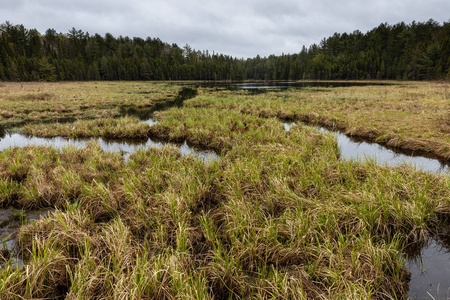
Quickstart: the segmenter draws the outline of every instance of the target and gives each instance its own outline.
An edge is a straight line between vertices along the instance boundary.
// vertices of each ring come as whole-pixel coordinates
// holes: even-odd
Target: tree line
[[[89,80],[244,80],[246,72],[242,63],[230,56],[192,50],[189,45],[181,48],[175,44],[164,43],[158,38],[116,37],[108,33],[104,37],[98,34],[92,35],[73,28],[66,34],[58,33],[53,29],[48,29],[43,36],[35,29],[28,30],[22,25],[15,25],[8,22],[0,26],[0,80],[19,81],[40,81]]]
[[[308,48],[303,47],[299,53],[274,56],[239,59],[226,55],[193,50],[189,45],[180,46],[163,42],[159,38],[115,37],[108,33],[103,36],[97,34],[93,35],[73,28],[66,34],[58,33],[53,29],[48,29],[43,35],[35,29],[27,29],[22,25],[14,25],[8,22],[0,25],[0,81],[53,81],[76,80],[236,80],[253,79],[257,80],[342,79],[397,79],[420,80],[450,79],[450,22],[440,24],[433,20],[421,23],[412,22],[409,26],[402,22],[395,25],[382,24],[366,33],[355,31],[351,33],[335,34]]]
[[[423,23],[412,22],[409,26],[402,22],[395,25],[382,24],[364,34],[357,30],[350,34],[345,33],[341,34],[336,33],[332,36],[321,41],[319,45],[313,44],[308,49],[304,46],[299,53],[295,54],[276,56],[272,55],[267,58],[256,57],[245,62],[248,78],[270,80],[305,79],[320,79],[324,80],[345,79],[386,79],[409,80],[425,80],[450,79],[450,21],[442,25],[431,19]]]

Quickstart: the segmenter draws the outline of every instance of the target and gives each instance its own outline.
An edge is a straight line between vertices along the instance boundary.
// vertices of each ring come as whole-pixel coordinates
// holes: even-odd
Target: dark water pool
[[[41,210],[27,211],[10,208],[0,210],[0,251],[2,258],[0,261],[0,269],[4,264],[9,264],[13,268],[19,268],[23,266],[23,261],[18,254],[15,248],[17,231],[19,230],[20,226],[27,224],[46,216],[53,211],[49,209],[45,210]]]
[[[408,295],[410,299],[444,299],[450,299],[450,244],[444,238],[434,237],[415,255],[406,259],[406,266],[411,274],[411,279],[409,285],[409,291]]]

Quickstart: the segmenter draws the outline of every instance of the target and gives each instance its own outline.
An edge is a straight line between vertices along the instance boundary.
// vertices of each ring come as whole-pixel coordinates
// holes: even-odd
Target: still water
[[[318,88],[341,87],[361,86],[378,85],[393,85],[389,83],[367,82],[323,81],[261,81],[259,82],[244,82],[238,83],[216,82],[187,83],[185,84],[198,87],[221,88],[231,90],[247,90],[252,93],[264,92],[268,90],[281,90],[291,88]]]
[[[9,208],[0,210],[0,251],[5,260],[0,262],[0,268],[7,263],[13,268],[20,268],[25,264],[17,253],[15,253],[16,237],[17,232],[20,226],[27,224],[44,217],[54,210],[49,209],[43,210],[26,211]]]
[[[432,173],[450,173],[450,166],[438,160],[421,156],[413,156],[398,152],[375,143],[370,143],[362,141],[357,141],[353,140],[344,134],[339,132],[333,132],[321,127],[313,127],[322,132],[334,134],[336,136],[338,145],[340,150],[341,158],[346,160],[363,161],[368,159],[382,165],[395,166],[407,164],[421,170]],[[283,123],[284,127],[287,132],[293,126],[298,126],[294,123]]]
[[[450,299],[450,240],[440,239],[436,237],[429,240],[429,242],[421,249],[419,254],[406,260],[406,266],[412,275],[409,284],[410,289],[408,294],[411,300],[431,299],[440,300]]]
[[[104,151],[113,152],[121,152],[126,159],[138,150],[150,147],[162,148],[170,143],[159,142],[149,139],[142,141],[137,141],[133,140],[127,141],[122,140],[118,141],[111,140],[107,140],[103,138],[79,139],[69,139],[60,137],[50,138],[30,137],[17,133],[4,135],[4,138],[0,139],[0,151],[1,151],[9,147],[23,147],[31,145],[38,146],[50,146],[62,149],[64,146],[74,146],[78,148],[86,147],[89,142],[96,141]],[[189,146],[185,141],[183,144],[170,144],[178,148],[182,156],[191,155],[206,162],[220,160],[220,156],[212,150],[199,150]]]

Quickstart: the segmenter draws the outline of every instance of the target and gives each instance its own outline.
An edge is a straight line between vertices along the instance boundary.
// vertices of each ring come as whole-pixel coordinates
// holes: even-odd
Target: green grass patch
[[[68,147],[61,151],[46,147],[13,148],[0,152],[0,205],[20,208],[57,207],[57,211],[45,218],[20,228],[16,251],[26,259],[27,267],[14,269],[7,265],[0,270],[0,298],[141,299],[162,298],[229,299],[252,298],[275,299],[393,299],[406,297],[408,274],[400,255],[405,246],[426,241],[450,213],[450,177],[424,173],[405,166],[390,168],[369,162],[361,163],[341,161],[335,137],[306,127],[294,126],[287,133],[277,118],[302,116],[295,108],[298,103],[308,106],[305,91],[298,100],[291,91],[284,92],[285,98],[272,93],[254,96],[204,90],[182,108],[173,108],[156,114],[158,124],[148,127],[131,118],[78,121],[74,125],[28,126],[28,133],[47,136],[63,135],[70,136],[138,136],[142,133],[172,141],[186,141],[220,151],[222,160],[205,163],[190,156],[181,156],[179,150],[172,147],[141,149],[125,161],[120,153],[106,153],[95,142],[83,149]]]

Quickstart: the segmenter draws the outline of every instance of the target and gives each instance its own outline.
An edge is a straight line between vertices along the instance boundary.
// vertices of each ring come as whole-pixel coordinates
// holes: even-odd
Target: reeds
[[[7,127],[36,123],[48,123],[73,121],[79,119],[93,119],[124,116],[130,114],[122,112],[124,108],[138,112],[142,109],[148,109],[166,102],[174,100],[182,89],[180,86],[163,83],[143,82],[62,82],[58,83],[4,83],[4,87],[0,89],[0,125]]]
[[[148,138],[149,125],[145,123],[140,123],[139,119],[132,117],[124,117],[120,118],[104,118],[93,120],[79,120],[74,122],[73,124],[69,123],[62,124],[58,123],[33,125],[27,125],[23,127],[23,131],[26,135],[44,137],[48,138],[53,137],[81,138],[98,137],[102,137],[114,139],[143,139]]]
[[[377,165],[371,161],[360,163],[341,161],[335,137],[298,125],[286,132],[275,116],[254,114],[242,106],[259,106],[252,96],[243,95],[240,103],[226,92],[216,96],[201,91],[200,96],[187,102],[188,107],[173,108],[157,114],[158,124],[143,130],[144,134],[174,141],[185,140],[223,153],[223,159],[206,164],[190,156],[182,157],[177,149],[170,147],[141,149],[124,161],[119,153],[105,153],[94,143],[83,149],[68,147],[60,151],[47,147],[33,147],[8,149],[0,153],[0,199],[3,206],[30,207],[56,207],[60,208],[46,218],[20,228],[16,252],[26,260],[26,266],[14,270],[9,265],[1,266],[0,299],[30,298],[105,299],[173,299],[177,298],[218,299],[260,298],[265,299],[397,299],[406,296],[408,276],[400,254],[405,246],[425,240],[450,213],[450,182],[447,176],[423,173],[406,166],[391,168]],[[115,120],[79,121],[80,132],[102,135],[112,132],[117,136],[141,127],[136,119]],[[56,126],[55,132],[64,132],[66,125]],[[98,127],[98,133],[88,129]]]
[[[217,97],[213,91],[207,90],[199,94],[197,98],[187,102],[186,105],[194,107],[207,107],[221,109],[237,110],[247,114],[256,115],[266,118],[276,117],[284,121],[299,121],[342,131],[351,136],[361,137],[367,140],[384,144],[410,152],[421,153],[431,155],[446,161],[450,159],[450,137],[446,126],[450,109],[448,101],[441,92],[447,88],[448,83],[426,82],[393,83],[393,85],[332,88],[322,88],[318,90],[311,88],[298,90],[292,89],[281,92],[270,92],[260,95],[245,95],[223,92]]]

